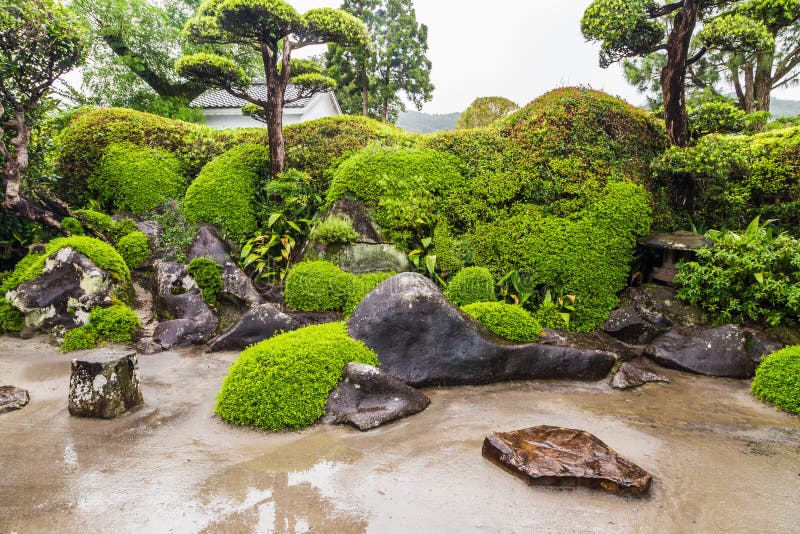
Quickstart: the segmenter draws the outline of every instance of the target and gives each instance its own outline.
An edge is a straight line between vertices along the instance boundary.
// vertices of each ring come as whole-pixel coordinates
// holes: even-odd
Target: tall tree
[[[418,23],[412,0],[344,0],[342,8],[363,21],[370,32],[371,48],[367,50],[330,45],[326,59],[329,74],[340,81],[337,96],[345,112],[375,117],[385,122],[395,122],[399,112],[405,110],[404,98],[409,99],[418,110],[423,104],[431,100],[434,87],[430,80],[431,63],[427,56],[428,46],[427,41],[428,29],[426,25]]]
[[[285,149],[282,128],[283,106],[292,101],[285,97],[286,86],[291,82],[300,89],[296,99],[305,98],[317,92],[332,90],[336,85],[335,81],[319,72],[314,63],[309,61],[292,61],[292,53],[305,46],[334,42],[350,47],[369,47],[369,35],[362,22],[342,10],[326,8],[312,9],[301,15],[291,6],[282,0],[206,0],[200,7],[196,15],[187,22],[185,30],[192,42],[220,45],[236,45],[250,48],[261,56],[267,88],[266,100],[248,93],[249,78],[243,69],[230,59],[209,53],[200,53],[184,56],[175,63],[176,71],[186,79],[225,90],[230,94],[258,106],[267,125],[270,153],[271,171],[274,177],[283,171],[285,163]]]
[[[28,146],[34,118],[38,108],[56,80],[79,63],[84,58],[86,50],[85,30],[61,4],[53,0],[0,0],[0,158],[3,162],[3,194],[2,208],[32,221],[40,222],[57,230],[61,229],[60,220],[54,212],[69,213],[69,207],[45,191],[41,196],[47,207],[27,199],[21,188],[22,179],[29,164]]]
[[[509,99],[502,97],[478,97],[471,104],[459,117],[456,126],[457,129],[462,129],[482,127],[487,126],[500,119],[505,117],[519,109],[518,105]]]

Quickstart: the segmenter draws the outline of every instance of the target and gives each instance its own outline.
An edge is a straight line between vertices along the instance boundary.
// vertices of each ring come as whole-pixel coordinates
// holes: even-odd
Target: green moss
[[[78,350],[83,350],[95,348],[97,345],[97,338],[93,330],[87,325],[85,325],[80,327],[67,331],[62,342],[61,347],[62,352],[66,353]]]
[[[129,210],[136,215],[153,209],[166,200],[182,198],[186,187],[186,180],[183,174],[181,162],[173,155],[164,149],[140,147],[131,143],[115,143],[107,146],[101,161],[88,181],[89,189],[100,199],[115,210]]]
[[[73,217],[65,217],[61,222],[62,228],[67,231],[71,235],[84,235],[85,232],[81,223],[79,220]]]
[[[326,261],[310,261],[300,263],[291,269],[285,280],[284,299],[289,306],[298,311],[327,311],[343,309],[352,291],[354,276],[342,270],[338,266]]]
[[[496,334],[510,340],[525,343],[537,341],[541,333],[541,327],[531,314],[519,305],[514,305],[502,302],[477,302],[461,307],[463,311],[473,317]]]
[[[115,305],[107,308],[95,308],[90,312],[89,321],[86,325],[68,331],[65,335],[61,348],[63,352],[93,348],[102,342],[119,343],[131,343],[133,335],[143,327],[134,311],[124,305]]]
[[[200,257],[192,260],[188,266],[188,271],[202,291],[203,300],[207,303],[213,306],[217,306],[217,295],[222,290],[223,284],[221,276],[221,267],[211,259]]]
[[[130,269],[134,269],[138,267],[150,257],[151,252],[148,237],[143,233],[138,231],[134,231],[120,239],[117,244],[117,249]]]
[[[223,227],[232,238],[242,241],[258,229],[256,191],[268,172],[269,158],[269,149],[263,146],[247,144],[236,147],[224,153],[206,165],[187,190],[184,205],[184,213],[188,221],[214,223]]]
[[[91,226],[92,226],[97,230],[103,233],[109,233],[116,227],[116,223],[112,217],[104,213],[89,209],[81,209],[75,211],[85,218]]]
[[[111,232],[112,237],[116,243],[119,243],[121,239],[138,230],[137,223],[132,219],[127,217],[117,222]]]
[[[312,424],[323,415],[328,395],[340,379],[345,365],[350,361],[377,365],[377,356],[366,346],[348,337],[344,323],[331,323],[307,327],[280,335],[252,346],[245,350],[234,364],[224,382],[217,400],[215,411],[224,420],[234,424],[257,427],[275,431],[287,428],[299,428]]]
[[[318,224],[312,229],[309,238],[312,241],[328,245],[345,244],[351,243],[358,238],[358,234],[353,227],[352,222],[349,218],[341,216],[331,216]]]
[[[766,402],[773,403],[782,410],[792,413],[800,414],[800,346],[792,346],[773,353],[763,359],[756,372],[751,389],[754,396]]]
[[[8,301],[4,298],[0,297],[0,333],[7,332],[17,332],[21,330],[24,325],[24,316]]]
[[[449,282],[444,292],[445,296],[456,306],[464,306],[478,302],[486,302],[496,300],[495,291],[495,284],[491,273],[487,268],[481,267],[467,267],[458,272]]]
[[[380,284],[397,274],[393,272],[376,272],[363,274],[355,277],[351,286],[351,291],[346,300],[343,310],[346,316],[351,315],[366,295],[372,291]]]

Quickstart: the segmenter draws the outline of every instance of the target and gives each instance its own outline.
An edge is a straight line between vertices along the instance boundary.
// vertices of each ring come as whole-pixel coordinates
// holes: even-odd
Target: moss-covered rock
[[[117,249],[130,269],[135,269],[142,265],[151,255],[151,251],[148,237],[143,233],[139,231],[134,231],[120,238],[117,244]]]
[[[496,300],[495,295],[495,284],[491,272],[487,269],[483,267],[467,267],[458,272],[449,282],[444,292],[445,296],[454,304],[461,307],[478,302],[486,302]]]
[[[203,301],[212,306],[217,306],[217,297],[223,286],[222,275],[221,277],[222,270],[219,264],[209,258],[201,257],[193,259],[189,264],[187,269],[190,274],[202,291]]]
[[[542,331],[541,326],[528,311],[518,305],[514,305],[502,302],[477,302],[461,307],[461,310],[473,317],[496,334],[510,340],[522,343],[536,342]]]
[[[115,305],[107,308],[95,308],[90,312],[88,324],[68,331],[65,335],[61,348],[63,352],[93,348],[102,342],[119,343],[131,343],[133,335],[143,328],[135,312],[126,306],[122,305]]]
[[[22,328],[24,324],[24,317],[13,305],[4,298],[0,296],[0,333],[7,332],[19,332]]]
[[[773,353],[764,358],[756,371],[751,390],[756,397],[766,402],[773,403],[782,410],[792,413],[800,414],[800,346],[792,346]]]
[[[257,427],[274,431],[286,428],[299,428],[312,424],[323,415],[328,395],[340,380],[345,365],[351,361],[373,365],[378,363],[376,354],[361,343],[348,338],[344,323],[330,323],[305,328],[280,335],[252,346],[244,351],[232,367],[224,382],[217,400],[215,411],[224,420],[234,424]]]

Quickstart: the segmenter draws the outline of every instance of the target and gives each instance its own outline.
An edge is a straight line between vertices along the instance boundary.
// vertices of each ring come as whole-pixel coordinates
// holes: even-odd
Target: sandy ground
[[[40,339],[25,341],[4,337],[0,339],[0,384],[13,384],[30,390],[32,402],[20,411],[0,415],[0,532],[118,533],[137,532],[380,532],[800,532],[800,419],[756,402],[748,393],[749,381],[720,380],[667,371],[673,382],[621,393],[602,383],[534,381],[476,387],[429,389],[432,405],[421,414],[364,434],[346,427],[317,427],[301,432],[271,434],[227,425],[213,415],[214,397],[236,353],[209,355],[190,349],[139,357],[145,406],[114,421],[73,418],[66,412],[70,359]],[[655,476],[650,498],[636,500],[588,490],[530,487],[480,457],[482,439],[489,431],[517,429],[540,424],[551,424],[588,430]]]

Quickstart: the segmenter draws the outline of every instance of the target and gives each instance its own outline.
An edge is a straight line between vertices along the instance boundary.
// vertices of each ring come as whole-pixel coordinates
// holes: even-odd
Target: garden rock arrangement
[[[499,466],[533,485],[562,486],[581,486],[605,491],[619,495],[641,497],[648,493],[653,477],[643,469],[619,456],[603,442],[593,435],[584,431],[544,425],[515,431],[490,433],[483,441],[482,455]]]
[[[377,368],[366,364],[350,363],[345,367],[343,379],[330,394],[326,406],[326,414],[323,418],[323,422],[338,424],[348,424],[360,430],[365,431],[400,418],[415,414],[425,409],[430,403],[430,399],[422,393],[410,387]]]
[[[630,362],[625,362],[620,367],[615,374],[610,383],[611,387],[618,389],[628,389],[640,386],[650,382],[670,382],[669,378]]]
[[[363,299],[347,322],[348,330],[351,337],[364,343],[378,354],[382,370],[412,386],[487,384],[500,381],[530,379],[574,379],[597,380],[606,376],[616,361],[615,355],[607,352],[537,344],[515,344],[496,336],[450,303],[430,280],[417,273],[401,273],[380,285]]]
[[[122,350],[98,349],[82,355],[78,358],[72,360],[72,367],[69,390],[68,405],[70,414],[75,416],[111,419],[143,403],[138,373],[138,360],[135,352]]]
[[[211,352],[226,350],[242,349],[257,342],[270,338],[281,332],[287,332],[295,329],[299,326],[293,318],[279,310],[275,305],[268,303],[255,305],[245,312],[231,329],[211,341],[206,351]]]
[[[9,385],[0,386],[0,414],[9,412],[21,409],[28,404],[30,400],[30,396],[27,390]]]

